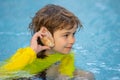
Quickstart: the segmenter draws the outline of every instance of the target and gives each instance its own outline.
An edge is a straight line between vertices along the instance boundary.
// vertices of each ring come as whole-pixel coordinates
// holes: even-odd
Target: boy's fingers
[[[51,48],[47,46],[40,46],[39,44],[40,48],[39,46],[40,50],[47,50],[45,49],[49,50]]]

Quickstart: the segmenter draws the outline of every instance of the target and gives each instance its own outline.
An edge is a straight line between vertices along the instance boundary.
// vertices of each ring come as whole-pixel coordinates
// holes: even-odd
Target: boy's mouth
[[[66,47],[66,48],[71,50],[73,48],[71,47]]]

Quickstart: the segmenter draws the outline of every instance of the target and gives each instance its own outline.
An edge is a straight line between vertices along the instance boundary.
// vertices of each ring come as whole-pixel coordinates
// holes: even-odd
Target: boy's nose
[[[69,41],[70,44],[74,44],[75,40],[74,36],[73,38],[72,36],[69,40]]]

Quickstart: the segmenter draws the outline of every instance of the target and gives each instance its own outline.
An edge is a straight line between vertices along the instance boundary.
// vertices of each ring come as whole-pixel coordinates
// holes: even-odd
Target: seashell
[[[41,42],[46,46],[53,47],[54,45],[54,41],[52,35],[47,29],[48,28],[42,27],[41,30],[42,33],[47,34],[42,36],[44,37],[41,38]]]
[[[46,36],[42,38],[41,39],[42,43],[46,46],[53,47],[54,45],[53,39],[50,37],[46,37]]]

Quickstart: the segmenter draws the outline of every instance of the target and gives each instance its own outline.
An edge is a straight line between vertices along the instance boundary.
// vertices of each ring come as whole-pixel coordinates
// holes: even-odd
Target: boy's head
[[[81,24],[79,20],[74,14],[62,7],[57,5],[50,4],[48,5],[47,5],[38,11],[35,16],[34,16],[32,21],[29,27],[33,33],[38,32],[43,26],[47,28],[51,33],[52,35],[56,30],[65,29],[71,29],[75,26],[73,25],[77,25],[77,27],[80,26],[81,28]],[[71,26],[68,26],[69,25]]]
[[[62,7],[57,5],[48,5],[44,7],[37,12],[35,16],[34,16],[29,28],[30,28],[33,33],[35,33],[43,29],[44,26],[53,36],[54,40],[54,44],[55,44],[53,48],[51,48],[55,51],[66,54],[69,53],[70,49],[71,51],[72,45],[73,45],[75,41],[74,34],[75,33],[77,28],[79,27],[77,26],[82,27],[80,22],[79,20],[74,14]],[[39,39],[38,38],[38,43],[41,44],[42,44],[41,40]]]

